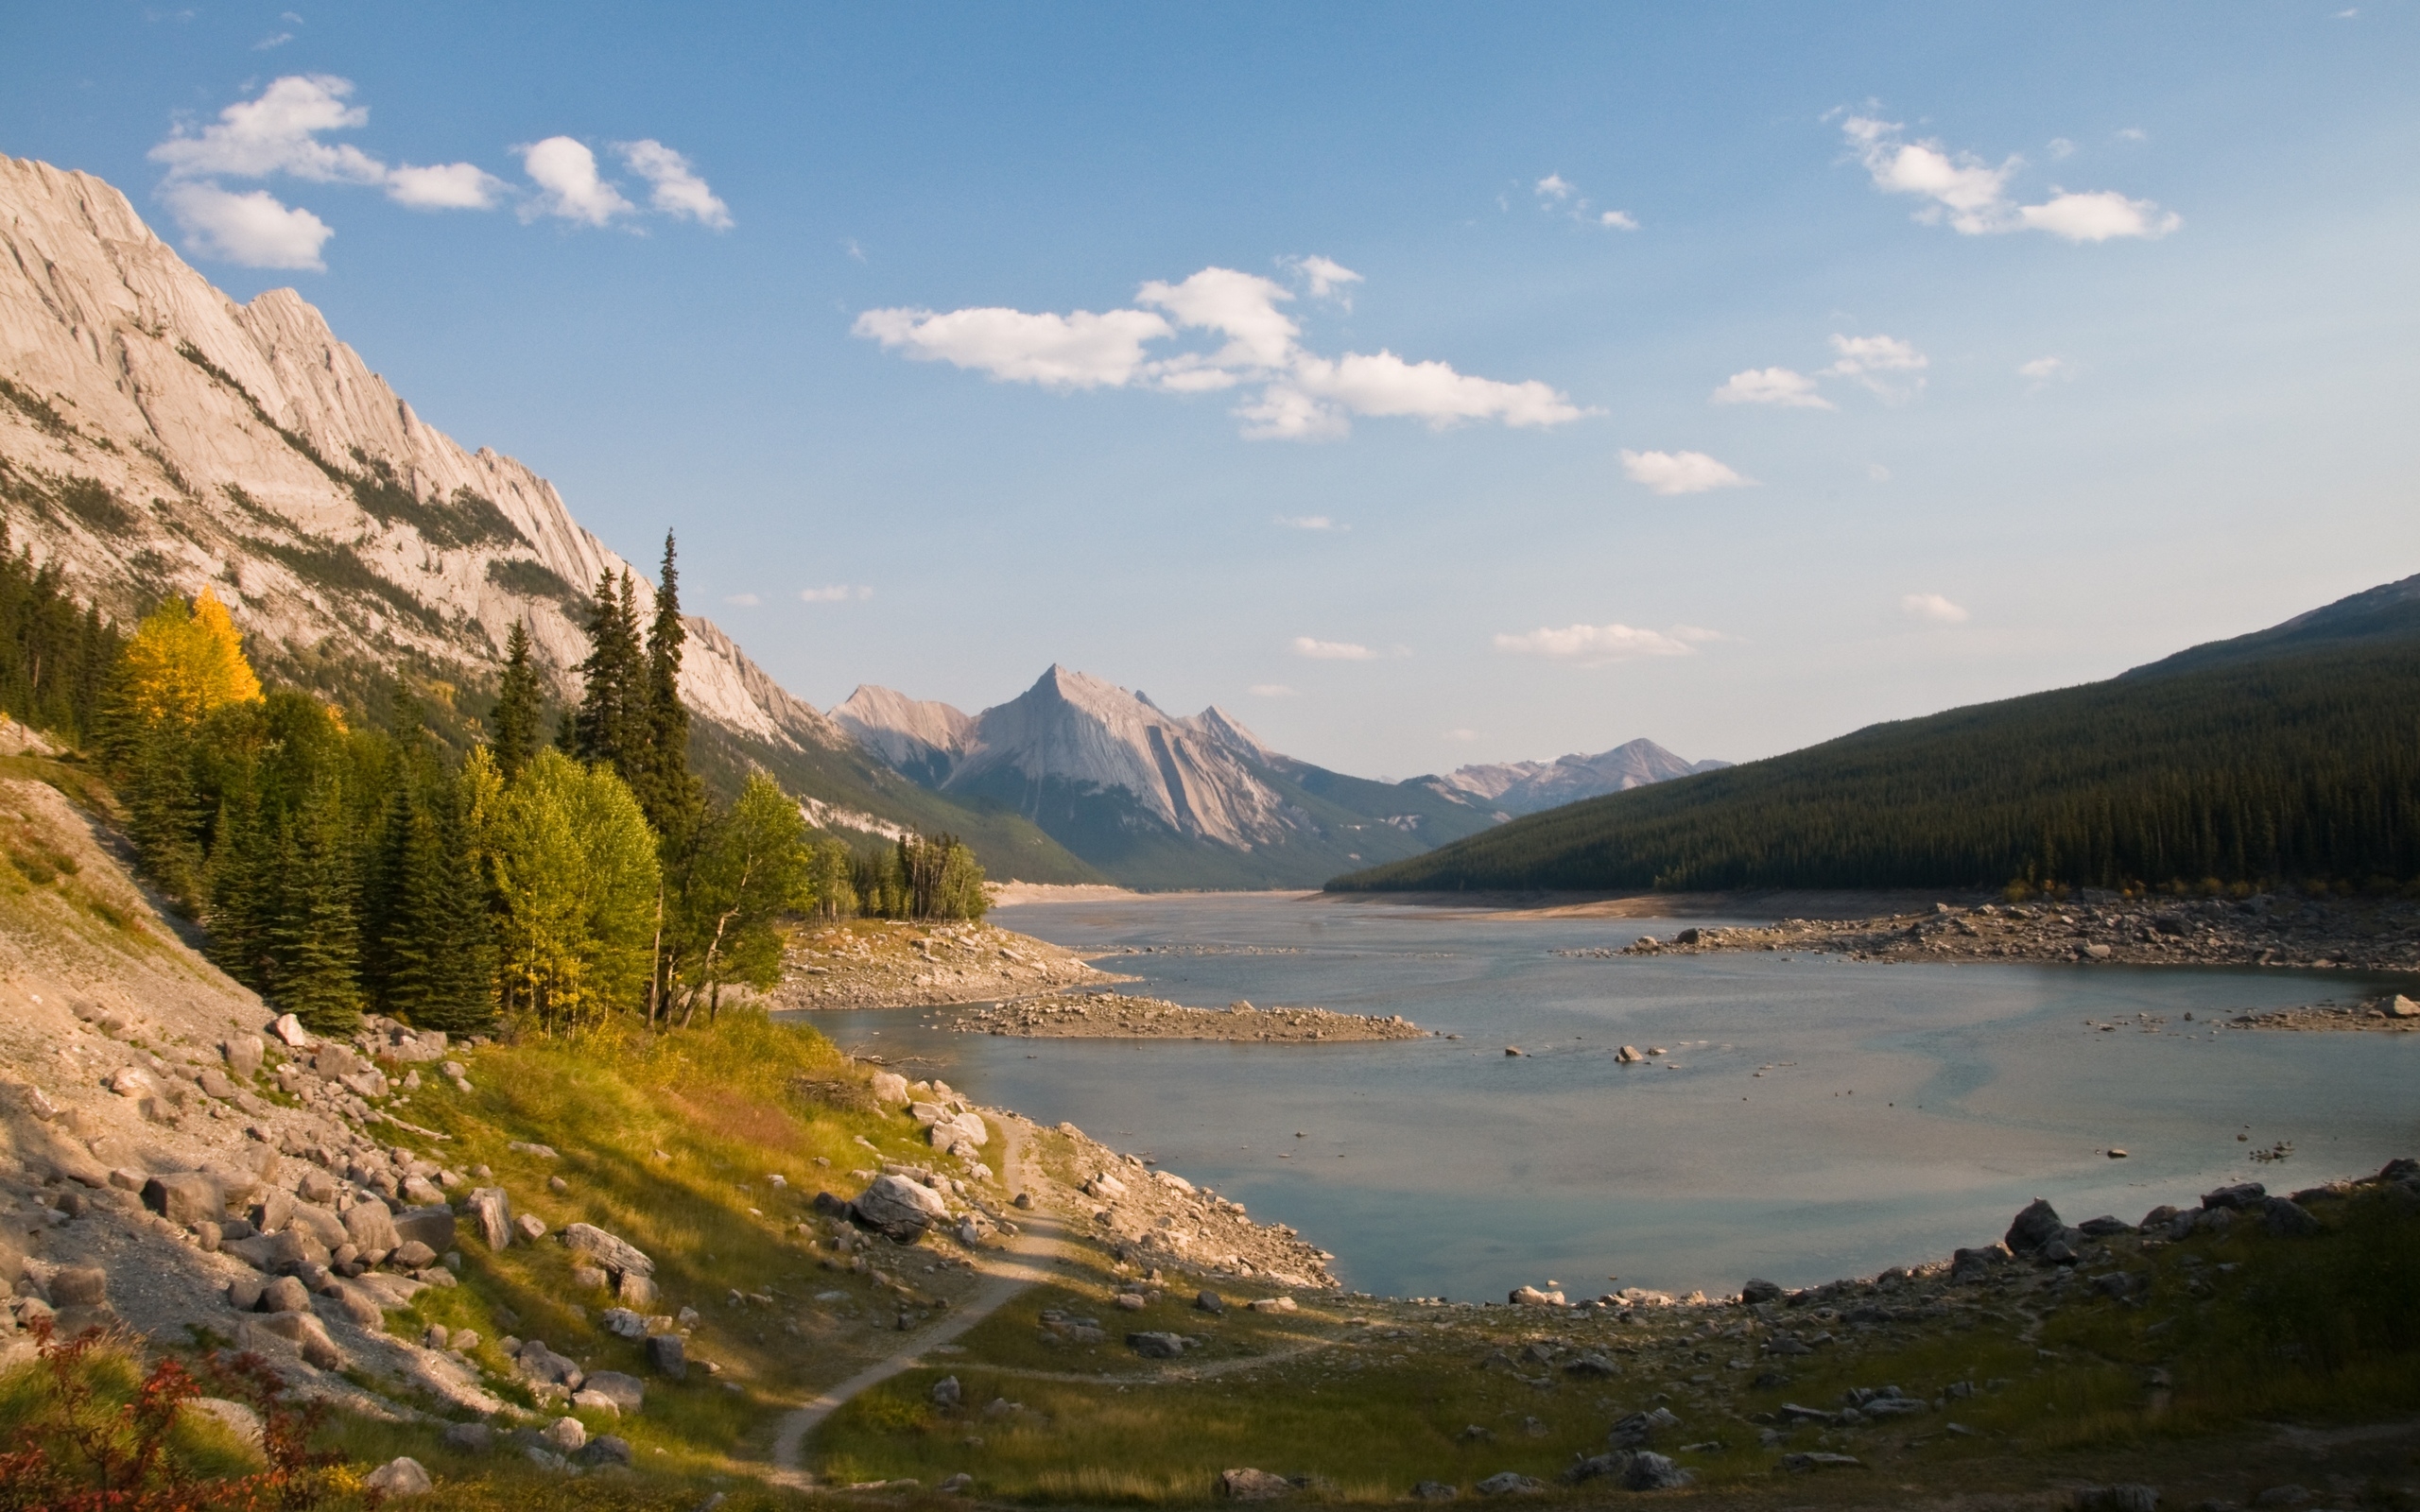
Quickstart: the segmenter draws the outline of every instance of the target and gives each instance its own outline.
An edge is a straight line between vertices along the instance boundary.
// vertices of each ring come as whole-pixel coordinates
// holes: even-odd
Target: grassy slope
[[[1339,890],[1508,888],[1578,889],[1997,885],[2027,870],[2070,882],[2249,880],[2284,875],[2406,879],[2420,869],[2420,639],[2371,641],[2060,690],[1868,729],[1798,752],[1531,815],[1425,855],[1336,878]]]

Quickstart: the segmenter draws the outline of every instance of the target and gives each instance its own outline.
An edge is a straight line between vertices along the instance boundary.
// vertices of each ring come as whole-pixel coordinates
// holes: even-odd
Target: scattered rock
[[[175,1224],[182,1226],[221,1219],[225,1213],[225,1194],[217,1180],[199,1171],[191,1171],[150,1177],[144,1184],[142,1197],[146,1207]]]
[[[567,1454],[585,1447],[588,1437],[585,1426],[575,1417],[563,1416],[558,1418],[540,1432],[540,1437],[560,1452]]]
[[[269,1030],[286,1046],[298,1049],[307,1048],[314,1042],[295,1014],[287,1013],[276,1018]]]
[[[583,1382],[583,1394],[595,1394],[608,1400],[622,1414],[636,1414],[641,1411],[644,1403],[645,1384],[640,1379],[623,1372],[606,1370],[590,1373]]]
[[[1475,1488],[1480,1495],[1491,1496],[1541,1494],[1547,1489],[1545,1483],[1530,1477],[1508,1470],[1488,1477],[1477,1483]]]
[[[514,1231],[513,1217],[508,1194],[503,1188],[483,1188],[473,1191],[467,1202],[470,1215],[478,1222],[482,1236],[491,1251],[501,1251],[510,1246]]]
[[[1853,1456],[1834,1452],[1808,1452],[1785,1454],[1780,1462],[1783,1469],[1794,1472],[1804,1472],[1830,1469],[1860,1468],[1861,1462]]]
[[[684,1381],[686,1372],[685,1341],[678,1333],[657,1333],[648,1337],[646,1344],[648,1366],[656,1374],[671,1381]]]
[[[106,1272],[95,1266],[62,1266],[53,1272],[46,1289],[52,1305],[59,1308],[79,1307],[97,1308],[107,1304],[108,1278]]]
[[[493,1428],[483,1422],[458,1422],[448,1425],[442,1436],[442,1441],[448,1449],[466,1453],[484,1454],[493,1451],[495,1436]]]
[[[1458,1487],[1445,1483],[1430,1480],[1424,1480],[1414,1484],[1410,1491],[1412,1499],[1422,1501],[1441,1502],[1457,1500],[1459,1495]]]
[[[1193,1305],[1198,1310],[1214,1314],[1221,1314],[1228,1309],[1224,1299],[1213,1291],[1203,1290],[1198,1294]]]
[[[1284,1476],[1252,1468],[1238,1468],[1223,1470],[1219,1477],[1219,1493],[1229,1500],[1253,1502],[1277,1500],[1290,1496],[1297,1487]]]
[[[364,1487],[375,1493],[382,1500],[396,1500],[425,1494],[433,1488],[433,1482],[428,1472],[418,1461],[407,1456],[398,1456],[371,1472],[363,1481]]]
[[[948,1220],[947,1205],[930,1189],[898,1175],[886,1174],[876,1177],[852,1206],[856,1219],[895,1238],[911,1237],[922,1233],[928,1227]]]
[[[934,1384],[930,1392],[930,1400],[937,1406],[946,1410],[955,1410],[960,1405],[962,1395],[960,1383],[956,1376],[952,1375],[944,1377]]]
[[[599,1435],[589,1443],[579,1454],[580,1462],[591,1467],[607,1466],[630,1467],[632,1462],[632,1450],[628,1440],[611,1434]]]
[[[238,1077],[249,1079],[258,1072],[263,1062],[265,1052],[264,1041],[257,1036],[235,1036],[222,1042],[220,1050],[228,1068]]]
[[[351,1241],[365,1252],[391,1252],[402,1244],[390,1210],[382,1202],[374,1198],[363,1197],[346,1209],[342,1215],[343,1226]]]
[[[1775,1302],[1782,1299],[1784,1290],[1776,1283],[1759,1279],[1752,1279],[1743,1285],[1740,1296],[1741,1301],[1746,1304],[1754,1304]]]
[[[1183,1335],[1162,1331],[1144,1331],[1126,1335],[1126,1344],[1139,1356],[1153,1359],[1176,1359],[1182,1356],[1189,1341]]]
[[[2306,1237],[2319,1233],[2323,1227],[2310,1212],[2291,1200],[2284,1197],[2270,1196],[2258,1206],[2264,1225],[2270,1233],[2281,1237]]]

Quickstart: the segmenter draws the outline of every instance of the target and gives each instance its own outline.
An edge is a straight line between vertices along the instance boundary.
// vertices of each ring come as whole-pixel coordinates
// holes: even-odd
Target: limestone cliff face
[[[829,712],[834,721],[893,766],[936,788],[942,783],[972,743],[977,720],[959,710],[943,702],[912,699],[890,688],[860,684],[845,701]]]
[[[426,423],[291,289],[270,290],[241,305],[209,284],[151,232],[121,192],[91,176],[0,156],[0,492],[13,543],[60,566],[78,593],[124,617],[165,593],[215,588],[260,654],[354,657],[384,667],[415,658],[440,668],[491,666],[516,618],[527,622],[541,666],[566,694],[586,644],[575,616],[598,574],[628,565],[577,523],[553,486],[519,462],[484,448],[472,453]],[[842,747],[848,737],[821,713],[781,689],[712,623],[693,618],[682,694],[701,717],[779,747]],[[639,574],[642,612],[652,612],[652,591]]]

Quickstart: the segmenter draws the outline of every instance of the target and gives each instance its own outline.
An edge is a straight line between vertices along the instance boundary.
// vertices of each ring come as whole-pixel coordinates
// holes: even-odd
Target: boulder
[[[311,1070],[323,1079],[337,1081],[364,1070],[368,1064],[352,1048],[332,1041],[321,1044],[311,1057]]]
[[[239,1312],[249,1313],[258,1309],[268,1283],[262,1278],[255,1276],[240,1276],[228,1282],[225,1294],[230,1306]]]
[[[266,1284],[257,1296],[257,1304],[260,1311],[270,1314],[307,1313],[310,1307],[309,1292],[299,1279],[288,1275],[276,1277]]]
[[[861,1222],[897,1237],[913,1237],[929,1226],[948,1220],[947,1207],[936,1192],[903,1177],[887,1174],[876,1177],[852,1205],[855,1216]]]
[[[394,1228],[402,1243],[420,1243],[438,1254],[453,1249],[457,1242],[457,1221],[451,1208],[440,1202],[406,1210],[393,1215]]]
[[[310,1035],[303,1027],[296,1014],[286,1013],[277,1018],[270,1026],[270,1032],[287,1046],[298,1049],[308,1048],[313,1042]]]
[[[337,1187],[334,1177],[324,1170],[314,1167],[302,1172],[295,1190],[295,1195],[304,1203],[316,1205],[333,1203],[337,1194]]]
[[[567,1453],[579,1451],[586,1445],[588,1436],[585,1427],[576,1417],[564,1416],[557,1418],[541,1431],[540,1436],[559,1452]]]
[[[62,1266],[53,1272],[47,1286],[48,1299],[55,1308],[99,1307],[107,1304],[108,1279],[106,1272],[95,1266]]]
[[[597,1395],[612,1402],[620,1414],[636,1414],[642,1409],[646,1384],[638,1378],[622,1372],[607,1370],[591,1373],[586,1377],[582,1387],[583,1393]]]
[[[1746,1304],[1756,1304],[1779,1301],[1783,1296],[1783,1289],[1776,1283],[1759,1279],[1752,1279],[1743,1285],[1740,1296],[1741,1301]]]
[[[222,1218],[225,1211],[225,1194],[218,1181],[203,1172],[190,1171],[151,1177],[144,1185],[142,1195],[146,1208],[182,1227]]]
[[[612,1233],[586,1223],[575,1222],[562,1230],[562,1240],[575,1254],[588,1256],[612,1275],[634,1274],[645,1278],[652,1275],[655,1263],[648,1256]]]
[[[928,1396],[934,1405],[944,1410],[956,1410],[962,1402],[962,1387],[955,1374],[943,1378],[933,1385]]]
[[[2246,1182],[2225,1186],[2204,1194],[2201,1199],[2204,1211],[2257,1209],[2267,1196],[2264,1185],[2257,1182]]]
[[[2379,1005],[2385,1016],[2401,1019],[2420,1017],[2420,1004],[2402,994],[2394,994],[2381,1001]]]
[[[532,1340],[524,1343],[515,1358],[521,1374],[532,1382],[561,1385],[569,1390],[577,1390],[584,1383],[585,1375],[576,1362],[552,1350],[542,1340]]]
[[[610,1398],[588,1389],[584,1387],[571,1395],[570,1405],[577,1411],[602,1414],[618,1419],[621,1415],[618,1405]]]
[[[493,1428],[483,1422],[458,1422],[448,1425],[441,1437],[446,1448],[463,1453],[485,1454],[493,1450],[495,1435]]]
[[[265,1441],[265,1425],[258,1412],[248,1404],[224,1398],[197,1397],[185,1399],[178,1404],[181,1412],[216,1422],[239,1442],[255,1451],[261,1450]]]
[[[248,1079],[257,1074],[263,1062],[265,1052],[264,1041],[257,1036],[233,1036],[222,1042],[220,1050],[228,1068],[235,1076]]]
[[[2002,1241],[2011,1252],[2019,1256],[2031,1256],[2066,1232],[2066,1228],[2052,1206],[2044,1199],[2037,1198],[2017,1214]]]
[[[386,1252],[395,1250],[402,1242],[395,1226],[391,1211],[382,1202],[374,1198],[361,1198],[347,1209],[342,1215],[343,1225],[351,1241],[365,1252]]]
[[[1225,1300],[1217,1293],[1207,1290],[1201,1290],[1198,1295],[1193,1304],[1196,1309],[1214,1314],[1223,1314],[1227,1308]]]
[[[1459,1495],[1458,1488],[1452,1485],[1432,1480],[1424,1480],[1415,1483],[1410,1491],[1411,1498],[1418,1501],[1445,1502],[1457,1500]]]
[[[1519,1306],[1553,1306],[1558,1307],[1565,1305],[1565,1295],[1559,1291],[1549,1292],[1531,1286],[1524,1285],[1513,1289],[1507,1297],[1510,1304]]]
[[[1621,1450],[1640,1448],[1679,1424],[1677,1417],[1662,1406],[1648,1411],[1630,1415],[1616,1421],[1608,1432],[1609,1448]]]
[[[1238,1468],[1222,1470],[1218,1483],[1219,1494],[1229,1500],[1252,1502],[1277,1500],[1290,1496],[1297,1487],[1284,1476],[1252,1468]]]
[[[643,1315],[629,1309],[616,1307],[605,1310],[599,1320],[608,1332],[621,1338],[635,1340],[647,1335],[647,1321]]]
[[[433,1264],[437,1258],[436,1252],[428,1246],[417,1240],[406,1240],[390,1253],[388,1263],[402,1270],[416,1271]]]
[[[1853,1456],[1834,1452],[1807,1452],[1785,1454],[1780,1462],[1783,1469],[1800,1473],[1830,1469],[1860,1468],[1862,1462]]]
[[[1147,1331],[1128,1333],[1125,1343],[1139,1356],[1153,1359],[1176,1359],[1182,1356],[1189,1342],[1182,1335],[1161,1331]]]
[[[347,1356],[337,1348],[319,1318],[307,1311],[276,1313],[255,1318],[247,1318],[238,1326],[236,1342],[239,1347],[247,1347],[247,1334],[265,1334],[284,1339],[297,1348],[304,1361],[321,1369],[339,1370],[349,1363]]]
[[[2273,1196],[2266,1198],[2258,1207],[2264,1226],[2270,1233],[2282,1237],[2305,1237],[2320,1233],[2322,1225],[2308,1211],[2288,1198]]]
[[[367,1331],[377,1332],[383,1327],[383,1313],[378,1298],[357,1285],[340,1280],[329,1289],[327,1298],[334,1310],[347,1321]]]
[[[371,1472],[362,1483],[365,1489],[374,1492],[382,1502],[424,1495],[434,1487],[428,1471],[416,1460],[407,1456],[398,1456]]]
[[[470,1216],[477,1222],[482,1236],[491,1251],[502,1251],[510,1246],[514,1230],[513,1215],[507,1192],[499,1187],[475,1189],[466,1202]]]
[[[1544,1482],[1508,1470],[1488,1477],[1478,1482],[1475,1488],[1481,1495],[1492,1496],[1542,1494],[1547,1488]]]
[[[1692,1472],[1678,1466],[1667,1456],[1642,1450],[1633,1454],[1629,1465],[1622,1474],[1621,1483],[1625,1488],[1634,1491],[1646,1491],[1677,1488],[1690,1485],[1695,1480]]]
[[[911,1099],[906,1077],[894,1073],[879,1072],[871,1079],[870,1090],[876,1102],[883,1105],[906,1104]]]
[[[649,1335],[645,1342],[648,1366],[655,1374],[671,1381],[684,1381],[686,1372],[685,1342],[679,1333],[660,1333]]]
[[[651,1276],[631,1271],[623,1271],[615,1283],[616,1294],[623,1302],[634,1308],[651,1307],[660,1299],[660,1289]]]
[[[600,1435],[590,1442],[581,1452],[579,1457],[581,1463],[589,1467],[614,1466],[628,1469],[632,1463],[632,1449],[626,1439],[614,1435]]]
[[[288,1231],[307,1237],[331,1252],[348,1243],[356,1243],[345,1222],[324,1208],[309,1205],[300,1205],[291,1210],[286,1226]]]
[[[236,1092],[235,1084],[223,1073],[213,1066],[202,1069],[196,1078],[196,1083],[204,1095],[219,1101],[232,1100]]]

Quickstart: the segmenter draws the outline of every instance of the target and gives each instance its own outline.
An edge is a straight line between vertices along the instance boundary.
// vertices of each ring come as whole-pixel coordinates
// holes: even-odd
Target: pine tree
[[[379,943],[386,967],[382,988],[385,1006],[419,1027],[463,1033],[484,1028],[493,1020],[495,951],[486,892],[477,872],[472,835],[458,782],[430,763],[397,786],[387,852],[389,903]]]
[[[530,657],[530,642],[526,621],[516,621],[509,636],[507,658],[497,697],[490,718],[491,744],[500,774],[508,782],[536,754],[543,692]]]
[[[352,856],[342,820],[340,795],[333,782],[322,782],[280,827],[277,845],[277,902],[265,935],[274,971],[268,994],[275,1007],[294,1013],[308,1027],[322,1034],[347,1031],[358,1022],[356,885]]]
[[[676,847],[697,827],[703,800],[702,784],[688,766],[689,713],[681,696],[679,683],[685,632],[680,610],[674,536],[667,531],[654,616],[648,640],[643,712],[645,730],[641,769],[631,782],[655,830]]]

